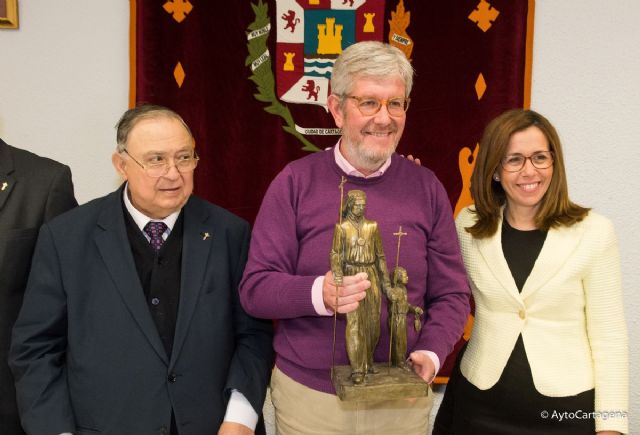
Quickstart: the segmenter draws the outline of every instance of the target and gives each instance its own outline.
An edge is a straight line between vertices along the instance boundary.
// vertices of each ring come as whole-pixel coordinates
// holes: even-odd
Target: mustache
[[[397,123],[392,119],[387,125],[383,126],[377,125],[373,120],[369,120],[365,125],[361,131],[375,133],[387,132],[396,133],[398,129]]]

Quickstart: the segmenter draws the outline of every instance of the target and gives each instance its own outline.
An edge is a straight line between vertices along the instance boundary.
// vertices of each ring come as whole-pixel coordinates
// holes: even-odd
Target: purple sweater
[[[272,182],[264,198],[254,226],[248,261],[240,288],[241,303],[248,313],[258,318],[278,319],[273,346],[277,354],[276,364],[280,370],[298,382],[316,390],[335,394],[330,377],[332,355],[333,317],[319,316],[312,305],[311,291],[313,280],[330,270],[329,257],[334,229],[339,217],[340,194],[338,187],[344,173],[335,162],[333,149],[310,155],[288,164]],[[443,187],[432,172],[394,154],[391,165],[382,176],[368,179],[347,176],[345,191],[359,189],[367,192],[366,218],[377,220],[390,274],[395,266],[397,238],[394,234],[400,226],[408,235],[402,238],[399,264],[408,271],[408,302],[425,309],[424,326],[419,334],[412,327],[407,330],[407,351],[428,350],[436,353],[442,364],[460,337],[469,312],[469,289],[461,257],[450,203]],[[380,340],[375,352],[375,361],[388,361],[389,339],[386,300],[383,296]],[[335,360],[337,365],[348,364],[344,337],[345,317],[338,315]]]

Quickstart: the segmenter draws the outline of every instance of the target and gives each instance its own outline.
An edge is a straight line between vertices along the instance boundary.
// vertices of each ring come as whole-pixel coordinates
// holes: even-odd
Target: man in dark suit
[[[10,362],[15,378],[22,424],[30,435],[72,434],[151,435],[253,434],[263,404],[272,362],[271,323],[250,318],[241,308],[237,288],[246,262],[250,225],[230,213],[193,195],[193,173],[198,161],[191,132],[177,113],[159,106],[144,105],[126,112],[117,124],[117,150],[111,158],[116,169],[127,182],[117,191],[88,203],[41,227],[24,303],[14,329]]]
[[[57,162],[11,146],[0,139],[0,435],[23,435],[16,405],[14,382],[7,362],[11,331],[21,305],[39,227],[45,222],[76,205],[69,167]]]

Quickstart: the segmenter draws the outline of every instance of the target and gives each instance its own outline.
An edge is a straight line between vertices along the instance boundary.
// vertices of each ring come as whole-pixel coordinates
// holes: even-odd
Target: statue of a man
[[[393,287],[390,291],[388,309],[389,313],[389,325],[391,344],[391,365],[407,369],[412,368],[406,361],[407,339],[407,330],[406,319],[408,313],[414,313],[414,327],[417,333],[421,328],[421,322],[420,317],[423,313],[422,308],[412,305],[408,303],[406,284],[408,283],[408,275],[406,270],[401,267],[397,267],[394,271]]]
[[[352,372],[351,377],[354,384],[362,384],[367,373],[374,373],[373,356],[380,334],[381,290],[387,295],[391,287],[381,240],[376,222],[364,218],[364,211],[366,207],[366,194],[359,190],[350,190],[347,195],[346,203],[342,211],[342,224],[336,224],[330,256],[331,268],[336,285],[341,285],[343,276],[350,276],[362,272],[367,273],[371,286],[356,310],[346,314],[346,346]]]

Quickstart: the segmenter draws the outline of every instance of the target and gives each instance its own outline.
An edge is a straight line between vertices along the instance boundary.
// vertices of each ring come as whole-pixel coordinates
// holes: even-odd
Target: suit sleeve
[[[23,426],[27,433],[34,435],[56,434],[75,431],[75,424],[67,386],[66,365],[67,343],[67,304],[55,244],[49,227],[45,224],[41,229],[36,248],[22,308],[14,327],[9,361],[15,380],[18,406]]]
[[[234,389],[242,393],[251,404],[258,415],[262,414],[262,409],[273,363],[272,334],[272,321],[253,318],[246,313],[240,303],[238,288],[247,259],[250,234],[249,225],[245,224],[237,243],[241,248],[234,266],[232,287],[231,291],[234,317],[235,351],[230,365],[225,392],[227,400]]]
[[[57,173],[51,183],[45,207],[44,216],[44,220],[45,222],[62,213],[77,206],[77,202],[74,196],[74,189],[72,181],[71,172],[68,166],[64,166],[62,170]]]

